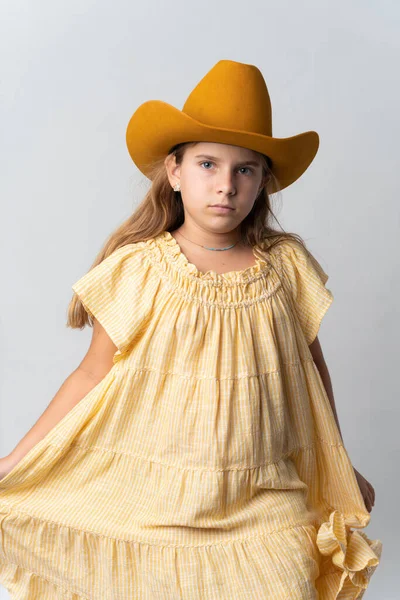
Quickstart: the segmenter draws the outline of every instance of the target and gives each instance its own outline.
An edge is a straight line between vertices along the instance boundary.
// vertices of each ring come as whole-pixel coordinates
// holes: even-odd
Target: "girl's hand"
[[[10,458],[10,456],[7,456],[3,458],[0,458],[0,481],[12,470],[17,463],[18,462]]]
[[[368,512],[371,512],[372,508],[375,503],[375,492],[373,486],[353,467],[361,493],[363,497]]]

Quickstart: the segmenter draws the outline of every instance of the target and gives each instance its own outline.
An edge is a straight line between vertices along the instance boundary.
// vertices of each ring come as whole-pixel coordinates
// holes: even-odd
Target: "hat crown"
[[[256,66],[229,60],[220,60],[214,66],[199,82],[189,95],[183,107],[183,112],[194,119],[210,126],[255,133],[272,137],[272,114],[270,98],[266,83],[261,72]]]

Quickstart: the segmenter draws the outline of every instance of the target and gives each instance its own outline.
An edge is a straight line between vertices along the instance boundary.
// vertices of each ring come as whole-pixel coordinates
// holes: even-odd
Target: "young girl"
[[[333,300],[324,270],[297,235],[272,229],[270,196],[295,182],[307,169],[318,150],[318,135],[313,130],[287,138],[272,137],[271,104],[266,84],[257,66],[222,59],[207,73],[190,94],[182,111],[156,99],[142,104],[132,116],[127,129],[127,146],[134,163],[153,183],[138,209],[110,238],[90,270],[74,284],[67,325],[77,328],[93,325],[92,343],[80,365],[68,378],[37,423],[9,455],[0,461],[0,581],[15,599],[112,600],[250,600],[361,599],[379,562],[383,542],[369,539],[360,529],[368,525],[374,500],[374,489],[353,467],[341,438],[328,371],[317,335],[322,318]]]

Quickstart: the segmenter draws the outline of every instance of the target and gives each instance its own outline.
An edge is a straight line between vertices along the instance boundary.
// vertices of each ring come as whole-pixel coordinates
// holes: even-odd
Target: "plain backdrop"
[[[353,465],[375,486],[376,500],[366,535],[383,540],[383,557],[366,594],[369,600],[394,600],[399,598],[398,549],[399,439],[399,272],[400,196],[398,182],[400,4],[392,0],[354,1],[212,1],[138,2],[93,0],[2,0],[0,7],[1,214],[0,375],[0,456],[9,454],[42,413],[68,375],[77,367],[89,344],[92,329],[74,330],[65,326],[72,284],[87,271],[106,238],[133,210],[150,184],[132,162],[125,145],[126,125],[139,104],[150,99],[161,99],[181,109],[192,88],[218,60],[227,59],[257,65],[266,80],[272,103],[274,136],[285,137],[313,129],[320,134],[320,149],[313,163],[303,176],[283,192],[273,207],[284,229],[300,234],[328,274],[334,301],[322,323],[319,337],[330,372],[342,434]],[[3,587],[0,599],[9,598]]]

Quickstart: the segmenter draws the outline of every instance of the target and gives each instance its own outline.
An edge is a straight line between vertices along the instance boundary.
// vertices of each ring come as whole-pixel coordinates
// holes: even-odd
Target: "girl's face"
[[[185,212],[186,227],[191,224],[211,232],[229,232],[237,228],[251,210],[261,188],[263,175],[261,163],[256,152],[242,147],[218,143],[199,142],[197,145],[187,148],[181,165],[176,165],[175,160],[170,164],[166,164],[169,180],[172,186],[179,182],[181,187],[181,194]],[[227,211],[219,211],[211,206],[217,204],[227,205],[233,209]]]

